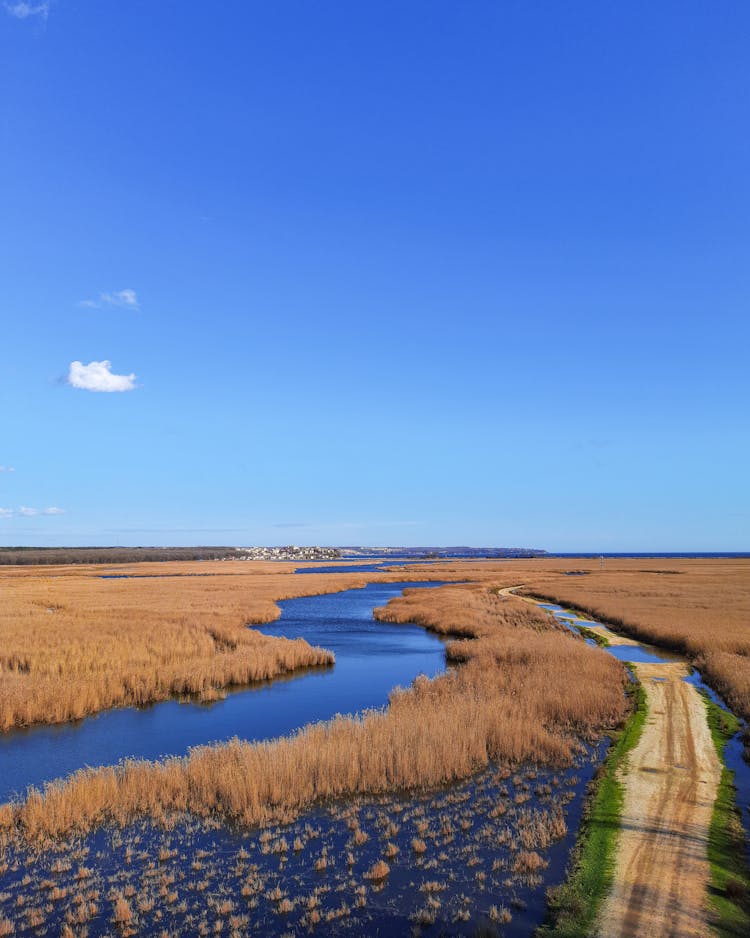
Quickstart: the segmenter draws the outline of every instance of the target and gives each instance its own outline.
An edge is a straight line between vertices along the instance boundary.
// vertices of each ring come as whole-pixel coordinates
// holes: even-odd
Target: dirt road
[[[709,825],[721,775],[721,766],[710,734],[705,706],[696,688],[683,680],[688,674],[687,664],[676,662],[637,664],[637,673],[647,695],[648,715],[639,743],[629,756],[626,771],[620,776],[624,786],[624,803],[616,851],[613,887],[602,908],[596,933],[601,938],[660,938],[711,935],[707,903],[710,873],[707,855]],[[602,626],[586,623],[617,645],[638,645],[634,640],[619,636]],[[511,593],[513,588],[499,592]]]
[[[712,934],[708,924],[707,893],[710,874],[707,855],[709,825],[722,769],[709,732],[704,704],[695,687],[683,681],[688,669],[681,663],[638,664],[638,673],[648,696],[648,719],[639,743],[630,755],[627,772],[623,777],[625,797],[616,857],[613,890],[603,905],[598,933],[604,938],[627,936],[699,936]]]

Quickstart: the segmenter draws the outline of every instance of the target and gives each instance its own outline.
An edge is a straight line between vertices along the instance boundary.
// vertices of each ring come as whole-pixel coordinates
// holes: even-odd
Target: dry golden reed
[[[124,568],[124,572],[140,574],[132,579],[101,579],[100,568],[43,568],[4,568],[0,573],[0,728],[68,721],[116,706],[140,705],[178,695],[196,695],[212,700],[224,687],[269,679],[300,668],[333,664],[333,655],[304,641],[270,637],[247,627],[249,623],[271,622],[279,616],[278,599],[335,591],[357,585],[350,575],[305,577],[267,572],[268,565],[220,563],[218,575],[143,575],[143,568],[203,570],[212,564],[152,565]],[[241,570],[229,574],[230,566]]]
[[[0,568],[0,731],[36,723],[56,723],[77,719],[113,707],[144,704],[180,695],[196,695],[208,700],[217,698],[225,687],[270,679],[301,668],[333,664],[334,655],[303,641],[265,636],[247,625],[273,622],[281,614],[276,601],[364,586],[367,580],[356,573],[296,576],[293,564],[235,562],[198,562],[91,566]],[[379,575],[382,580],[397,580],[399,575]],[[123,579],[103,579],[117,574]]]
[[[656,560],[606,560],[602,570],[597,562],[575,560],[575,566],[588,571],[588,575],[571,577],[540,565],[530,574],[519,575],[518,582],[525,582],[530,591],[561,603],[577,607],[595,618],[610,622],[619,630],[635,638],[679,651],[687,656],[736,713],[750,721],[750,560],[746,558],[681,560],[664,558]]]
[[[187,758],[172,758],[160,763],[129,761],[115,767],[81,771],[0,811],[0,829],[36,842],[108,822],[125,823],[146,813],[160,819],[173,812],[189,811],[200,816],[216,815],[241,824],[263,824],[287,818],[317,800],[390,790],[434,786],[468,776],[494,759],[565,764],[583,738],[621,721],[625,713],[624,670],[613,658],[558,627],[551,616],[482,584],[410,591],[378,613],[380,618],[395,621],[416,620],[433,629],[450,633],[452,621],[462,638],[449,646],[450,657],[463,663],[436,679],[418,678],[409,689],[395,689],[387,709],[308,726],[295,735],[255,745],[236,740],[223,745],[196,748]]]
[[[429,568],[436,577],[452,576],[460,569],[468,579],[486,582],[491,578],[505,586],[525,584],[527,592],[578,608],[635,638],[679,651],[686,655],[735,712],[750,722],[750,557],[727,558],[607,558],[602,569],[598,558],[553,558],[487,563],[470,562],[411,567],[410,576],[418,577]]]

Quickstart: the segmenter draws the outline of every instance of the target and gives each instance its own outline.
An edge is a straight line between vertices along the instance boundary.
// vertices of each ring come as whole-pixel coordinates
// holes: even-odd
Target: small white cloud
[[[4,6],[8,14],[18,19],[24,19],[35,16],[39,16],[46,20],[49,14],[50,4],[49,0],[42,2],[36,4],[25,2],[5,3]]]
[[[101,293],[97,299],[87,299],[77,302],[79,307],[95,309],[102,309],[106,307],[124,308],[134,310],[140,309],[140,307],[136,291],[131,288],[127,288],[109,293]]]
[[[108,305],[134,308],[138,308],[139,304],[135,290],[127,288],[111,294],[101,294],[101,300]]]
[[[68,384],[75,388],[98,392],[123,392],[135,390],[135,374],[123,375],[113,374],[111,370],[111,361],[105,360],[103,361],[93,361],[86,365],[79,361],[75,361],[70,364],[68,378]]]
[[[7,508],[0,508],[0,518],[8,518],[17,516],[28,517],[60,515],[65,513],[65,510],[58,507],[51,507],[38,509],[26,506],[21,506],[17,509]]]
[[[8,466],[0,465],[0,473],[11,473],[15,472],[15,468],[10,466]]]

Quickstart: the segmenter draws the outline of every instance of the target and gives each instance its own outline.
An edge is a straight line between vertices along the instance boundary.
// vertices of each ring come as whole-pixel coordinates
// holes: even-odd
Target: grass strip
[[[715,703],[705,691],[701,691],[707,710],[707,718],[713,741],[723,768],[709,830],[708,855],[711,873],[710,904],[714,915],[713,926],[721,937],[734,938],[750,935],[750,876],[745,859],[745,837],[740,814],[736,804],[736,790],[734,784],[734,772],[728,769],[724,762],[724,750],[726,743],[740,730],[740,723],[736,716]]]
[[[547,921],[536,934],[545,938],[579,938],[592,934],[601,905],[612,884],[614,871],[614,860],[624,798],[624,786],[618,777],[620,769],[625,766],[628,754],[638,743],[645,723],[647,712],[646,693],[640,683],[635,683],[629,691],[633,698],[633,709],[624,726],[614,738],[608,754],[598,774],[595,789],[588,801],[578,839],[573,852],[572,871],[565,883],[550,890]]]
[[[575,627],[583,638],[592,640],[600,647],[610,647],[610,640],[605,636],[585,626],[575,624]]]

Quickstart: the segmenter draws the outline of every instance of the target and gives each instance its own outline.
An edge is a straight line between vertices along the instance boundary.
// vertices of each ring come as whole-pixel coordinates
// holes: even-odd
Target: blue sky
[[[9,0],[0,11],[0,218],[0,544],[224,544],[281,543],[534,545],[554,550],[748,550],[748,300],[750,296],[750,5],[744,2],[326,2],[28,1]]]

